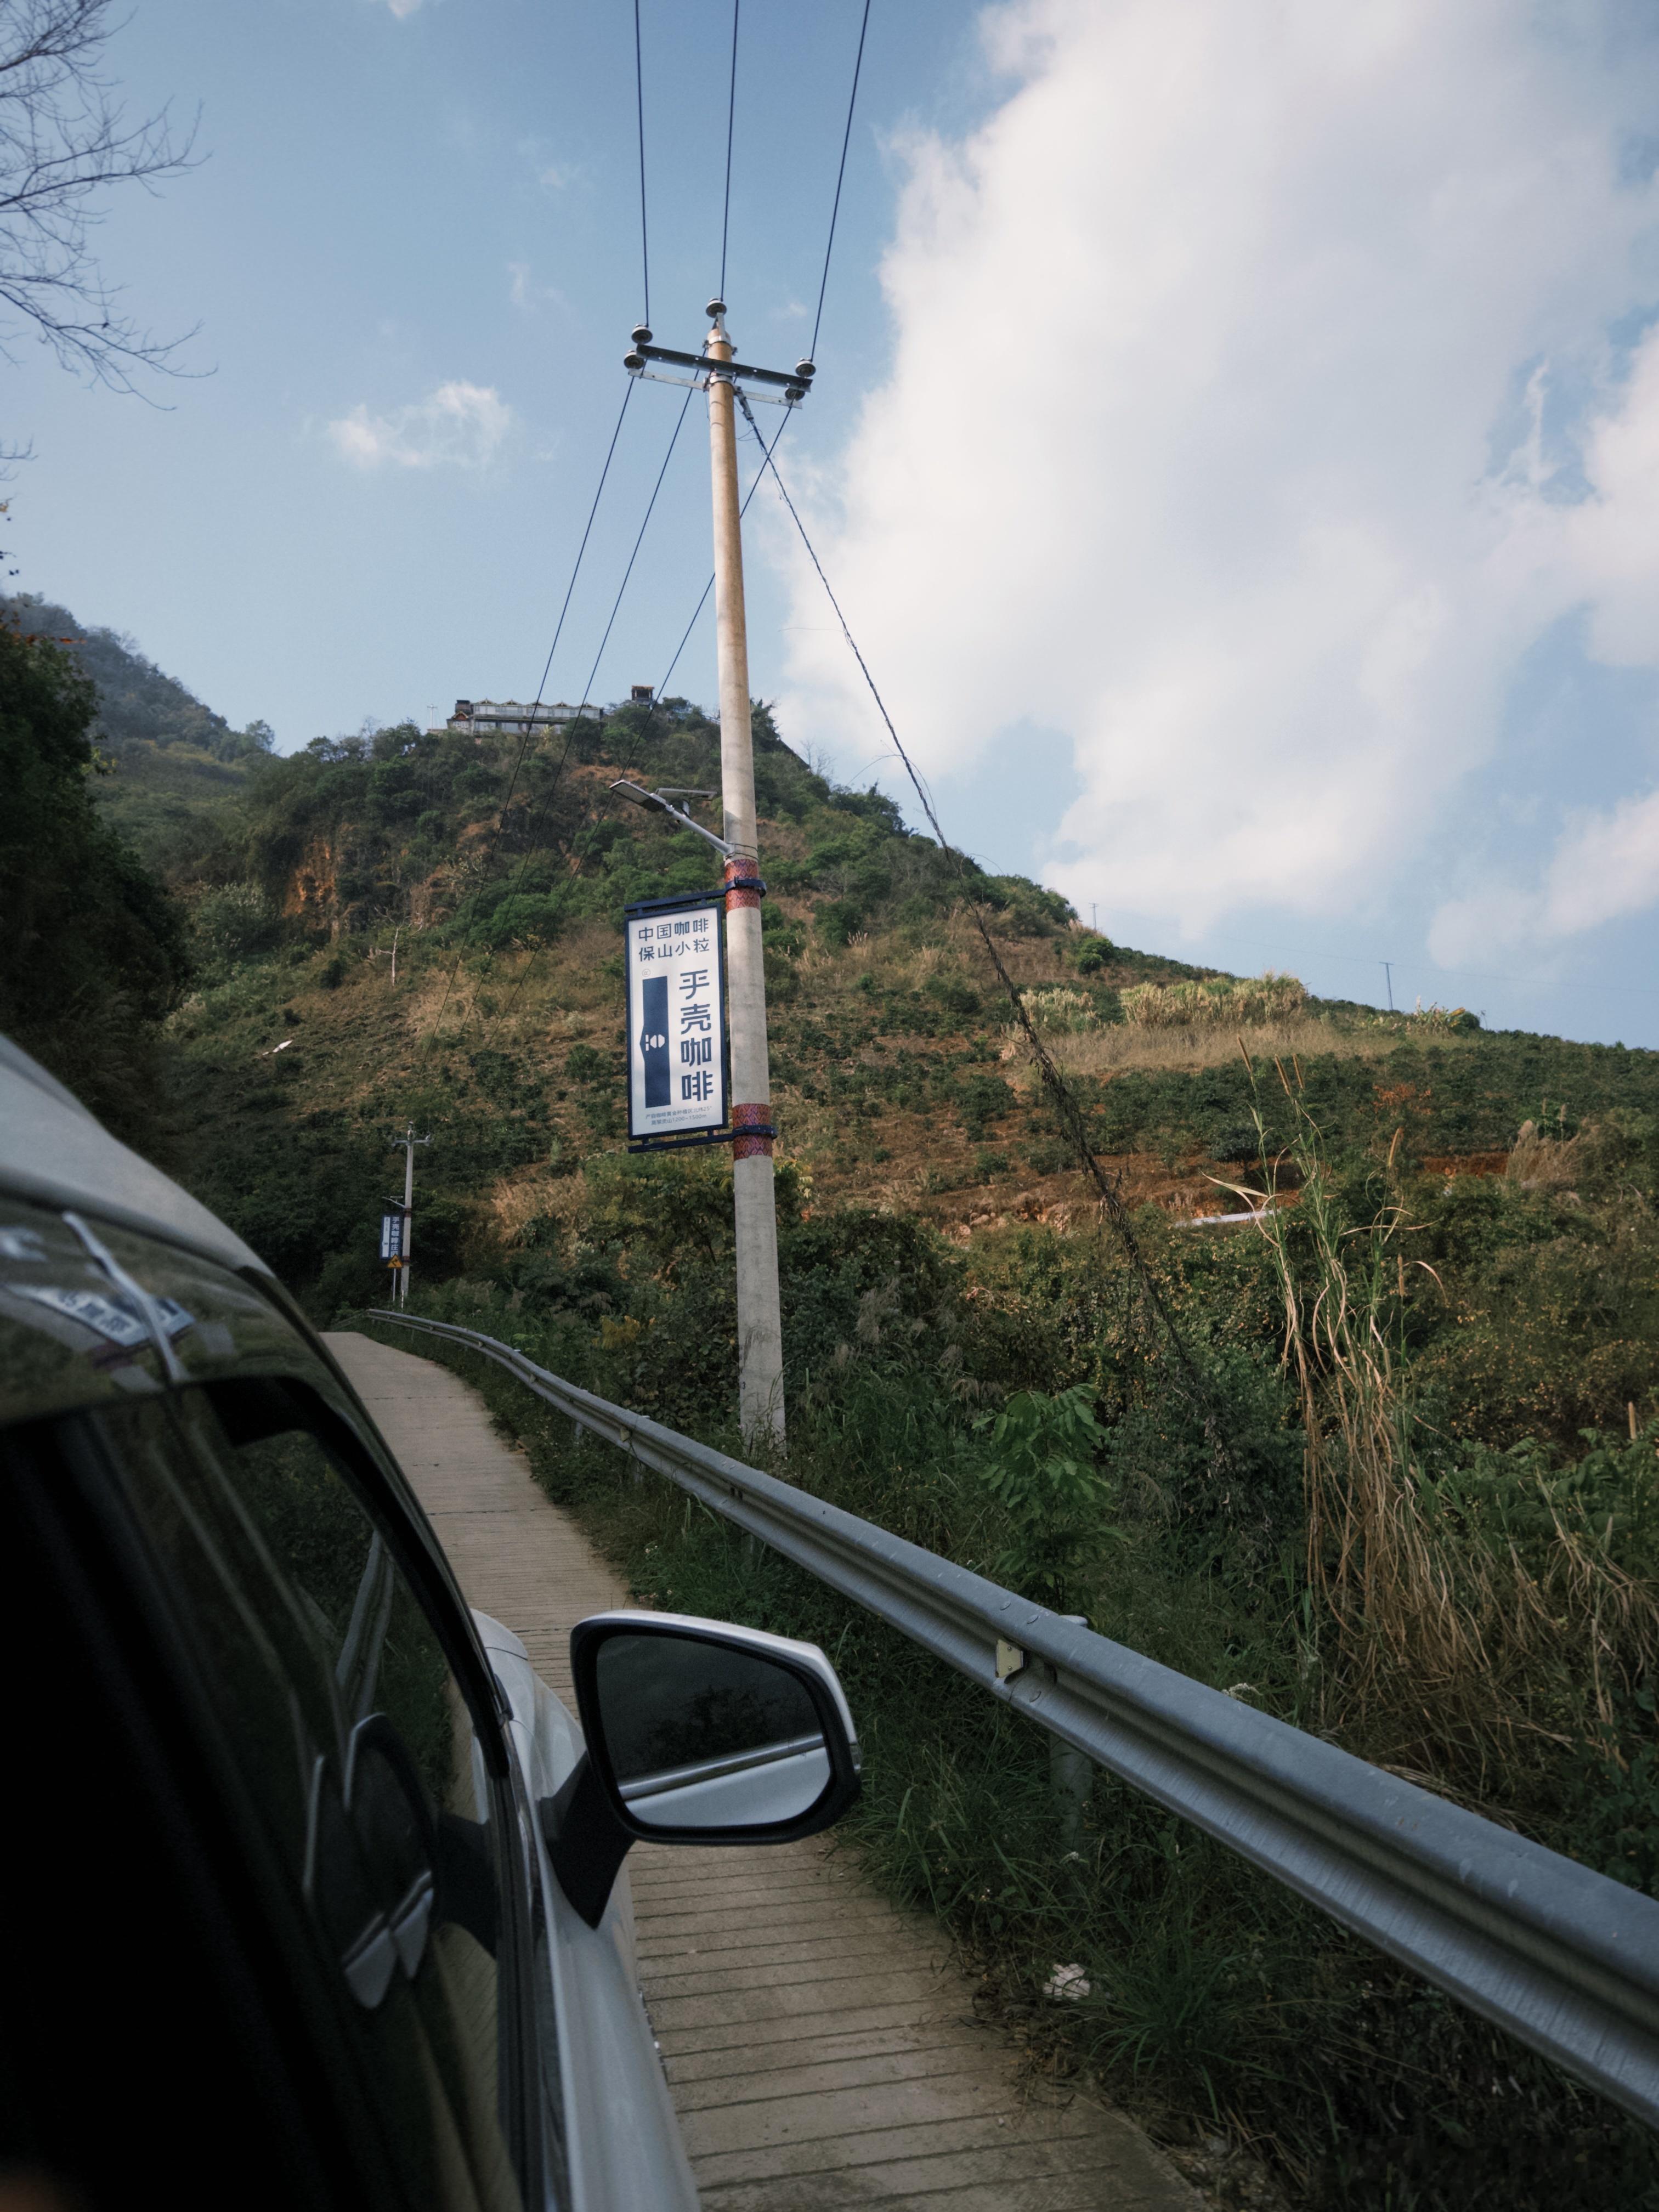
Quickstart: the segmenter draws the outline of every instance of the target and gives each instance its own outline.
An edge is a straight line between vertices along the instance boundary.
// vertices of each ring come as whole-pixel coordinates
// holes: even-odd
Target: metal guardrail
[[[1050,1612],[818,1498],[559,1379],[500,1341],[462,1328],[374,1309],[374,1318],[452,1340],[495,1360],[544,1400],[855,1601],[1108,1771],[1200,1827],[1463,2003],[1498,2023],[1650,2124],[1659,2125],[1659,1902]]]

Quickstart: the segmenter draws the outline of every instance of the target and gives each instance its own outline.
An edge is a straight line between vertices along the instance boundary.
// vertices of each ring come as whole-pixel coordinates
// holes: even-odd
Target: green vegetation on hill
[[[188,972],[184,915],[137,854],[103,817],[94,799],[93,691],[63,647],[27,639],[0,622],[0,1029],[48,1065],[122,1134],[144,1134],[155,1081],[156,1024],[175,1001]]]
[[[836,790],[755,708],[793,1478],[883,1524],[1089,1618],[1121,1640],[1458,1796],[1657,1894],[1659,1620],[1659,1056],[1311,1001],[1285,982],[1240,983],[1110,945],[1035,884],[974,874],[1005,961],[1071,1080],[1228,1436],[1234,1476],[1224,1482],[1133,1279],[1051,1117],[963,903],[955,866],[878,794]],[[537,743],[398,727],[243,761],[165,861],[190,923],[196,988],[167,1020],[167,1164],[251,1240],[325,1322],[385,1296],[374,1235],[404,1120],[434,1139],[417,1164],[414,1297],[678,1428],[736,1449],[729,1163],[625,1154],[619,913],[629,899],[710,887],[714,863],[696,839],[609,792],[612,778],[714,788],[716,729],[681,700]],[[861,1836],[878,1871],[953,1927],[1047,2065],[1095,2072],[1180,2148],[1217,2130],[1254,2148],[1297,2202],[1351,2212],[1659,2210],[1652,2146],[1613,2113],[1146,1803],[1099,1780],[1076,1856],[1061,1847],[1038,1738],[776,1561],[756,1561],[672,1493],[634,1485],[490,1380],[548,1482],[655,1600],[819,1636],[847,1673],[869,1753]],[[1086,2004],[1042,2004],[1054,1962],[1076,1960],[1093,1985]],[[1190,1222],[1272,1195],[1277,1210],[1233,1229]]]
[[[65,608],[27,594],[0,599],[0,624],[26,637],[60,647],[92,689],[95,704],[90,734],[99,750],[101,770],[94,794],[101,811],[149,866],[175,872],[212,833],[208,823],[240,789],[246,763],[270,750],[273,732],[259,721],[240,732],[139,653],[132,641],[106,628],[84,627]]]
[[[0,599],[0,622],[20,633],[66,647],[76,665],[96,690],[95,738],[112,750],[145,743],[164,747],[183,745],[232,762],[271,748],[271,732],[261,723],[240,732],[142,654],[132,640],[105,627],[87,628],[64,607],[27,593]]]
[[[658,708],[623,707],[605,724],[579,723],[520,762],[516,738],[392,726],[369,736],[316,740],[298,753],[255,763],[217,865],[240,866],[276,902],[299,906],[305,925],[344,938],[401,921],[435,931],[438,941],[497,951],[549,943],[575,923],[617,915],[627,900],[707,888],[714,874],[706,849],[659,819],[641,818],[592,772],[647,774],[653,781],[714,788],[719,781],[719,731],[697,708],[672,700]],[[915,928],[937,922],[957,898],[955,869],[931,841],[907,830],[893,802],[877,793],[835,791],[781,741],[763,704],[755,708],[757,803],[774,835],[766,861],[774,892],[811,897],[815,932],[825,945],[843,945],[874,919]],[[1062,900],[1022,878],[978,876],[982,895],[1022,933],[1062,931],[1071,916]]]

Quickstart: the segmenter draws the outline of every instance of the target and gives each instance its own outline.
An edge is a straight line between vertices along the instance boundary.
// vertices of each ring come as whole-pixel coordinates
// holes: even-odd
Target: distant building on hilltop
[[[505,733],[522,735],[541,731],[556,731],[575,719],[602,720],[604,709],[587,702],[576,708],[564,702],[525,704],[520,702],[458,699],[446,727],[452,732],[469,732],[476,735]]]
[[[528,735],[543,732],[557,732],[574,719],[600,722],[614,709],[586,702],[576,707],[565,702],[544,702],[457,699],[452,714],[444,728],[452,732],[469,732],[479,737],[487,734]],[[630,688],[629,704],[652,705],[654,702],[654,686],[635,684]]]

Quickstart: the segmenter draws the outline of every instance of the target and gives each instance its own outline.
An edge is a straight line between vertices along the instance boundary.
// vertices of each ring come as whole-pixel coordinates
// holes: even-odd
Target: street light
[[[623,778],[617,778],[607,787],[647,810],[662,811],[684,827],[690,829],[727,859],[732,858],[735,848],[696,822],[686,809],[670,803],[676,799],[714,797],[710,791],[689,787],[665,787],[650,791]]]

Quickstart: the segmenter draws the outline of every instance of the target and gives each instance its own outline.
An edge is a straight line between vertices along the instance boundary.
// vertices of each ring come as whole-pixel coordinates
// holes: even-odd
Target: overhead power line
[[[534,708],[544,704],[548,679],[583,562],[634,387],[630,379],[614,427],[599,478],[580,540],[532,708],[528,714],[507,793],[498,816],[486,861],[493,860],[535,730]],[[428,1046],[435,1036],[465,955],[465,947],[459,947],[440,1006],[426,1036]]]
[[[716,295],[721,301],[725,301],[735,110],[735,89],[738,57],[740,0],[733,0],[732,48],[728,104],[728,120],[719,288]]]
[[[812,337],[807,358],[815,360],[849,145],[872,1],[865,0],[855,64],[838,171]]]
[[[640,550],[692,398],[695,394],[695,388],[687,391],[646,510],[626,566],[584,690],[591,690]]]
[[[537,704],[544,703],[544,694],[580,572],[627,410],[628,398],[626,394],[612,433],[592,502],[591,506],[538,689]],[[586,703],[585,699],[578,701],[577,705]]]
[[[665,696],[667,684],[713,590],[714,577],[712,570],[694,611],[656,693],[659,702]],[[769,449],[763,444],[763,460],[740,506],[739,517],[744,514],[765,473],[765,461],[781,437],[792,416],[787,411],[781,420]]]
[[[695,391],[688,389],[632,548],[579,704],[586,704],[629,580]],[[518,874],[506,896],[509,899],[517,896],[535,852],[536,840],[556,792],[572,748],[576,725],[574,720],[568,728],[564,747],[550,787],[526,835],[526,851]],[[493,1037],[506,1021],[533,963],[533,955],[515,981],[507,1002],[489,1034]]]
[[[648,325],[650,319],[648,241],[647,220],[645,138],[643,118],[642,64],[640,0],[634,0],[634,23],[635,37],[636,83],[636,107],[639,164],[643,303],[643,322]]]

